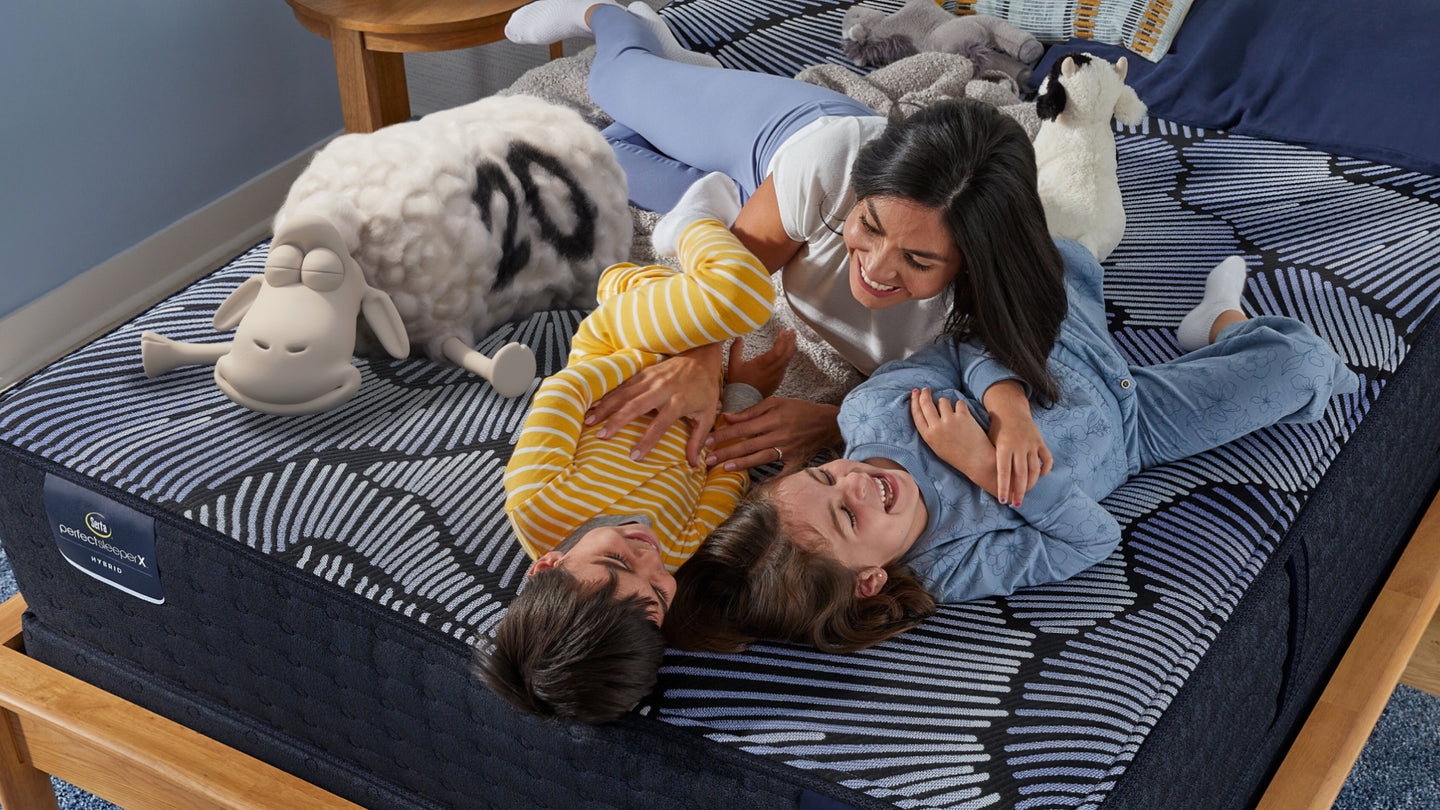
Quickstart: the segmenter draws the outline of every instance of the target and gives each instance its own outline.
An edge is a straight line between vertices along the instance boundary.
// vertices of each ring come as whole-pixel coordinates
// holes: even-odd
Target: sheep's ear
[[[1127,57],[1121,56],[1115,64],[1115,71],[1119,78],[1123,81],[1127,75],[1128,67]]]
[[[1068,56],[1064,58],[1061,64],[1061,73],[1066,77],[1071,77],[1078,71],[1078,67],[1076,63],[1071,57]]]
[[[214,328],[220,331],[227,331],[236,328],[253,304],[264,282],[263,276],[257,275],[249,278],[233,292],[228,297],[217,309],[212,321]]]
[[[372,331],[379,340],[384,349],[394,358],[404,358],[409,355],[410,347],[408,336],[399,312],[389,295],[377,289],[368,288],[362,303],[362,312]]]

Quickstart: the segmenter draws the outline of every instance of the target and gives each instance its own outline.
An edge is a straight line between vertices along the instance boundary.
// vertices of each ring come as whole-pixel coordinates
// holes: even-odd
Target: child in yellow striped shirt
[[[674,354],[740,336],[762,326],[772,314],[774,291],[767,268],[725,227],[740,207],[732,181],[719,174],[699,180],[661,226],[680,231],[679,254],[684,273],[658,266],[614,265],[602,275],[597,293],[600,305],[579,325],[565,369],[542,382],[505,472],[506,512],[522,546],[533,559],[524,588],[511,605],[480,665],[490,686],[517,707],[536,714],[568,716],[597,723],[622,714],[652,687],[664,646],[658,629],[675,589],[672,573],[730,513],[748,486],[748,474],[690,465],[686,451],[687,425],[676,422],[646,458],[632,461],[628,451],[652,420],[646,415],[607,438],[600,438],[601,425],[585,425],[585,414],[602,396],[644,368]],[[738,344],[731,351],[724,411],[735,412],[773,392],[795,346],[789,333],[768,353],[748,362],[741,360]]]

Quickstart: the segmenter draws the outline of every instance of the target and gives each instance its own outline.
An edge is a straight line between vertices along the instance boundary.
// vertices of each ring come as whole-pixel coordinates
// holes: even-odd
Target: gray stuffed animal
[[[1043,52],[1043,46],[1034,36],[1001,19],[982,15],[959,16],[946,11],[933,0],[908,0],[900,10],[888,16],[878,10],[861,5],[851,6],[842,20],[842,52],[859,66],[884,65],[920,52],[939,52],[963,55],[974,62],[978,73],[996,70],[1003,72],[1023,87]]]

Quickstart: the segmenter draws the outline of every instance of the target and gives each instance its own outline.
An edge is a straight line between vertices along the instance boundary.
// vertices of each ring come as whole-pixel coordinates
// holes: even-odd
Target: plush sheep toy
[[[1036,105],[1041,124],[1034,142],[1038,174],[1038,187],[1051,235],[1080,242],[1102,262],[1121,240],[1125,225],[1125,214],[1117,178],[1117,153],[1110,121],[1112,116],[1125,125],[1136,125],[1146,116],[1146,106],[1124,81],[1128,62],[1123,56],[1114,64],[1088,54],[1069,55],[1055,64],[1039,88]]]
[[[370,133],[342,135],[319,152],[293,185],[274,222],[274,237],[263,273],[245,281],[216,311],[213,326],[237,331],[230,344],[181,344],[149,331],[142,336],[143,369],[152,377],[181,365],[213,363],[215,382],[230,399],[250,409],[284,415],[320,411],[342,404],[359,389],[361,374],[349,361],[356,348],[358,314],[362,316],[384,351],[399,359],[417,345],[432,359],[445,358],[487,378],[504,397],[524,393],[534,380],[536,360],[528,348],[512,342],[490,359],[472,349],[477,338],[508,321],[548,307],[593,307],[599,274],[629,254],[632,228],[625,177],[607,141],[575,112],[532,96],[493,97]]]

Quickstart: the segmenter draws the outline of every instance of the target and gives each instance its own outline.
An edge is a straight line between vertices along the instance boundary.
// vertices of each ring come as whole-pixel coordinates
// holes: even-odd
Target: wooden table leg
[[[371,51],[365,48],[362,32],[335,28],[331,32],[344,124],[347,132],[371,132],[387,125],[404,121],[411,117],[403,58],[401,53]]]

